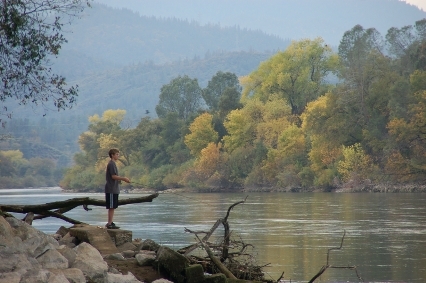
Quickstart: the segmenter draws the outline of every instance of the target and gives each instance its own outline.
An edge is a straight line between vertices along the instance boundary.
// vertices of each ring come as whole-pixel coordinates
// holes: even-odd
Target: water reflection
[[[271,264],[266,270],[274,280],[284,271],[286,280],[294,282],[307,282],[326,263],[327,249],[339,246],[345,229],[346,235],[342,250],[331,252],[330,263],[334,265],[356,265],[360,275],[368,282],[426,282],[426,219],[425,194],[330,194],[324,193],[302,194],[254,193],[248,195],[246,203],[236,206],[231,212],[229,220],[234,237],[240,237],[246,242],[254,245],[259,264]],[[151,203],[133,204],[119,207],[114,220],[124,229],[132,230],[134,238],[151,239],[174,248],[179,248],[195,242],[194,236],[184,232],[184,228],[208,231],[218,218],[224,217],[229,206],[234,203],[243,200],[248,194],[162,194]],[[20,195],[15,192],[6,194],[0,191],[0,203],[32,204],[49,202],[84,196],[103,199],[103,194],[82,194],[42,193]],[[88,212],[78,207],[65,215],[96,225],[104,225],[106,221],[106,210],[101,207],[95,207]],[[355,272],[347,270],[328,270],[321,278],[322,282],[358,282]],[[60,225],[71,226],[61,220],[49,218],[33,223],[37,228],[48,233],[54,233]],[[122,198],[137,197],[141,195],[121,195]],[[220,237],[224,230],[218,229],[217,233]]]

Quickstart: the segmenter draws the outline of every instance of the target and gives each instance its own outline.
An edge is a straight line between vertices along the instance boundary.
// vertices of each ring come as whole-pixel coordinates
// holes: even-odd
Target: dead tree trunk
[[[101,206],[105,206],[106,202],[103,200],[99,200],[88,198],[75,198],[64,201],[60,201],[43,204],[33,205],[10,205],[0,204],[0,215],[9,212],[20,213],[27,214],[24,219],[31,224],[31,216],[34,219],[40,219],[48,217],[55,217],[63,220],[68,222],[72,224],[80,224],[85,223],[65,216],[64,217],[63,213],[67,212],[81,205],[86,210],[90,210],[87,205]],[[136,204],[134,203],[150,202],[160,194],[157,193],[147,196],[136,198],[119,199],[119,205]]]

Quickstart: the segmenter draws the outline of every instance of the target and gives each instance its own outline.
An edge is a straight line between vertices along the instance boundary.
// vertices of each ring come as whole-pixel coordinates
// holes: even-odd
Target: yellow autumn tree
[[[221,156],[220,151],[221,145],[210,142],[206,147],[201,150],[200,156],[195,165],[195,168],[201,180],[207,180],[217,172],[220,162]]]
[[[243,87],[242,98],[243,103],[251,97],[256,97],[266,102],[271,95],[277,95],[286,100],[288,105],[291,107],[292,113],[298,115],[302,113],[307,103],[314,100],[322,94],[326,92],[328,88],[325,78],[329,72],[334,71],[338,63],[338,57],[332,50],[321,38],[311,40],[307,39],[293,42],[285,51],[277,53],[277,54],[261,64],[258,69],[246,77],[242,78],[241,83]]]
[[[274,183],[281,187],[291,187],[300,186],[305,184],[300,175],[300,172],[307,162],[306,153],[306,143],[304,134],[301,128],[293,124],[287,126],[280,134],[278,141],[277,148],[268,150],[267,160],[262,168],[265,177],[269,183]]]
[[[388,128],[393,147],[390,155],[387,160],[386,168],[389,175],[394,177],[394,180],[401,181],[423,181],[426,174],[426,133],[425,129],[426,121],[426,90],[422,90],[414,94],[415,102],[409,105],[409,109],[406,118],[396,118],[391,120],[388,124]]]
[[[305,112],[301,115],[302,121],[302,128],[309,141],[308,155],[310,163],[310,167],[315,176],[315,185],[325,186],[332,184],[334,178],[338,176],[337,167],[337,162],[341,156],[341,146],[346,142],[347,136],[344,132],[348,129],[345,126],[345,119],[336,114],[335,99],[333,93],[329,93],[320,97],[316,100],[308,103]]]
[[[187,134],[184,141],[186,145],[190,150],[191,154],[197,157],[201,154],[201,150],[207,146],[210,142],[216,143],[218,139],[218,133],[214,130],[212,122],[213,116],[208,113],[203,113],[194,120],[190,126],[189,129],[191,133]]]
[[[374,173],[373,163],[371,159],[365,152],[362,148],[361,144],[357,143],[350,146],[343,146],[342,151],[343,159],[338,162],[338,171],[341,175],[344,182],[351,180],[359,182],[372,177]]]

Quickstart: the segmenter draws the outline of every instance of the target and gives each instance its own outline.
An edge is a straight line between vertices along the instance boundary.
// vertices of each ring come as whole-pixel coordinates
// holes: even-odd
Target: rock
[[[122,245],[126,243],[131,243],[132,241],[132,231],[120,229],[107,229],[107,231],[113,242],[117,247]]]
[[[63,237],[61,235],[54,233],[56,234],[50,235],[57,241],[58,241]]]
[[[140,281],[130,272],[129,271],[127,275],[108,273],[107,274],[105,283],[144,283]]]
[[[107,263],[103,259],[99,251],[89,244],[87,243],[82,243],[73,249],[76,253],[76,258],[71,268],[77,268],[81,270],[85,275],[87,277],[91,280],[97,283],[104,283],[104,279],[106,275],[108,268]]]
[[[158,266],[163,270],[167,272],[173,280],[177,283],[183,283],[185,280],[184,271],[189,265],[189,260],[185,257],[170,248],[161,245],[157,252],[157,258]]]
[[[75,260],[76,256],[76,252],[71,248],[65,245],[62,245],[58,247],[57,251],[61,253],[68,261],[68,267],[71,267],[73,264]]]
[[[134,243],[127,242],[119,246],[117,246],[117,249],[121,252],[128,250],[130,250],[135,251],[136,249],[136,245],[132,244]]]
[[[143,241],[141,245],[139,246],[139,250],[137,250],[138,252],[141,248],[142,250],[159,251],[157,250],[161,247],[157,243],[150,239],[146,239],[148,240]]]
[[[6,220],[14,230],[14,234],[18,236],[22,241],[21,247],[30,255],[36,258],[48,250],[52,249],[56,249],[59,245],[57,241],[50,236],[45,234],[24,222],[18,219],[9,216]]]
[[[43,269],[34,269],[27,272],[27,273],[23,275],[21,280],[20,283],[69,283],[69,282],[63,274],[56,274],[47,270]]]
[[[195,264],[190,266],[185,269],[186,283],[196,283],[203,282],[204,280],[204,270],[201,264]]]
[[[212,275],[208,276],[205,276],[203,283],[228,283],[226,276],[223,274],[220,273]],[[245,282],[244,280],[241,282]],[[236,281],[235,283],[237,283]]]
[[[111,254],[106,256],[105,259],[117,260],[124,261],[126,260],[124,256],[120,253],[114,253],[116,254]]]
[[[50,268],[57,269],[64,269],[68,268],[68,260],[59,252],[55,249],[54,249],[46,251],[44,254],[40,255],[42,256],[37,257],[37,261],[41,264],[42,268],[46,269]]]
[[[70,268],[66,269],[47,269],[51,272],[57,274],[63,274],[67,280],[71,283],[86,283],[86,279],[83,273],[80,269],[73,268]]]
[[[8,273],[0,273],[0,283],[19,283],[21,280],[21,274],[20,274],[17,272],[12,272]]]
[[[65,234],[58,242],[61,245],[65,245],[71,248],[73,248],[77,245],[78,241],[77,241],[76,237],[71,236],[70,233]]]
[[[63,226],[62,226],[57,230],[56,234],[58,234],[62,237],[63,237],[67,234],[69,233],[69,228],[67,228]]]
[[[33,262],[32,262],[28,260],[26,255],[21,253],[22,254],[17,254],[1,253],[0,251],[0,274],[5,273],[16,272],[20,274],[24,274],[29,270],[37,268],[40,268],[40,266],[33,258]]]
[[[172,283],[174,282],[164,279],[158,279],[152,282],[153,283]]]
[[[122,254],[124,258],[131,258],[135,256],[136,252],[132,250],[127,250],[125,251],[124,251],[120,254]]]
[[[139,253],[138,255],[137,253],[135,257],[139,266],[147,266],[152,265],[155,260],[155,255],[142,253]]]

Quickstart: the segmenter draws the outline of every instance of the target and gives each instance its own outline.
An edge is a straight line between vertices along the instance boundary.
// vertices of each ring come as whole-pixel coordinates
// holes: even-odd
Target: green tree
[[[203,97],[206,103],[210,110],[215,111],[220,110],[219,104],[222,96],[228,88],[234,90],[233,94],[229,93],[226,95],[229,97],[224,100],[228,100],[236,93],[241,93],[241,87],[238,80],[237,76],[233,73],[227,72],[226,73],[219,71],[212,78],[208,83],[207,87],[203,91]],[[239,101],[239,96],[237,98]],[[226,107],[230,107],[229,105]]]
[[[386,35],[386,38],[390,55],[398,62],[395,65],[399,72],[406,77],[416,69],[425,64],[421,54],[426,54],[421,50],[425,47],[421,47],[426,43],[426,19],[416,21],[414,26],[408,25],[401,28],[397,28],[393,27],[389,29]]]
[[[2,0],[0,6],[0,101],[4,102],[8,99],[13,99],[22,104],[28,103],[45,105],[48,101],[53,101],[53,105],[59,110],[69,107],[73,104],[77,95],[77,88],[73,86],[67,87],[64,77],[53,73],[49,65],[52,57],[57,56],[62,45],[66,40],[62,33],[62,29],[65,23],[82,11],[85,3],[89,5],[88,1],[80,0],[63,0],[41,1],[19,0]],[[6,107],[2,107],[0,114],[11,118],[11,114]]]
[[[195,113],[201,109],[202,101],[202,90],[199,85],[197,79],[191,79],[186,75],[182,77],[180,76],[174,79],[168,84],[163,86],[160,93],[158,105],[156,107],[156,112],[159,118],[164,118],[169,113],[176,113],[180,119],[187,120]]]
[[[277,54],[267,61],[261,64],[258,69],[242,80],[243,90],[242,96],[244,100],[251,96],[259,98],[264,102],[268,100],[270,95],[278,95],[286,100],[291,107],[293,114],[301,115],[307,103],[315,99],[326,92],[329,86],[326,81],[326,77],[335,70],[338,62],[337,57],[332,51],[331,47],[324,43],[322,39],[319,38],[314,40],[303,40],[294,42],[284,51]]]

